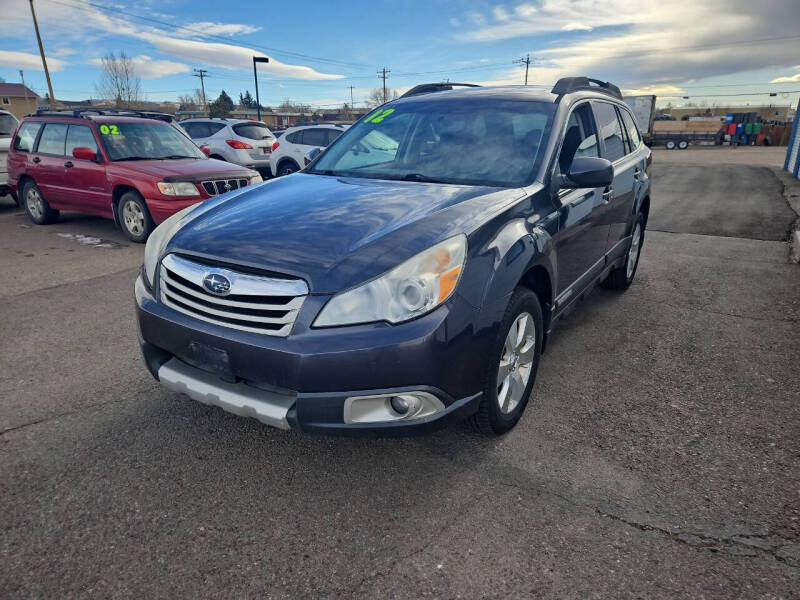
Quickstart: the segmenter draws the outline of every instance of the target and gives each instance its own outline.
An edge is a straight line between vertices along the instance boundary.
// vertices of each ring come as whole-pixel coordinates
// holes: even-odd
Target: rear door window
[[[192,139],[196,139],[205,137],[209,136],[207,124],[203,123],[186,123],[182,125],[183,129],[187,132]]]
[[[262,140],[271,137],[271,134],[269,130],[265,125],[257,123],[241,123],[232,126],[233,130],[238,136],[253,140]]]
[[[327,130],[323,128],[313,128],[304,130],[303,139],[303,144],[307,145],[325,147],[327,144]]]
[[[10,114],[0,114],[0,137],[5,138],[12,136],[17,126],[18,122],[14,116]]]
[[[294,144],[303,144],[303,130],[293,132],[285,135],[287,141]]]
[[[620,109],[625,130],[626,130],[630,144],[630,151],[636,150],[641,142],[641,137],[633,118],[629,112],[623,109]]]
[[[326,146],[332,144],[344,131],[337,129],[327,129],[327,135],[328,137]]]
[[[81,125],[69,125],[66,141],[66,155],[71,156],[74,149],[78,147],[88,147],[97,154],[98,150],[97,144],[93,133],[90,127]]]
[[[598,129],[603,145],[603,157],[613,162],[623,157],[626,153],[625,143],[623,134],[615,106],[606,102],[593,102],[594,111],[596,116]]]
[[[40,138],[37,150],[40,153],[58,155],[63,156],[65,152],[65,144],[68,125],[64,123],[46,123]]]
[[[42,124],[41,122],[33,122],[29,121],[22,124],[14,141],[14,149],[21,152],[31,152],[37,135]]]

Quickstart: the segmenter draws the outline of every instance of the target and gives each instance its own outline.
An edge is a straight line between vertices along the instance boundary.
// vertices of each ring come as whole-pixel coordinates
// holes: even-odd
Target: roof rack
[[[434,83],[420,84],[412,88],[399,97],[402,98],[425,94],[451,90],[455,87],[480,87],[478,84],[464,83],[438,82],[440,83]]]
[[[559,79],[552,89],[552,94],[561,95],[578,91],[589,90],[599,92],[603,92],[621,100],[622,96],[619,88],[613,84],[599,80],[586,77],[568,77]]]
[[[89,113],[101,116],[107,115],[120,116],[129,116],[154,119],[171,123],[174,119],[173,115],[166,113],[154,111],[131,109],[125,109],[94,107],[81,107],[73,109],[57,109],[39,108],[30,116],[46,116],[50,115],[63,116],[71,116],[77,118],[88,118],[87,114]]]

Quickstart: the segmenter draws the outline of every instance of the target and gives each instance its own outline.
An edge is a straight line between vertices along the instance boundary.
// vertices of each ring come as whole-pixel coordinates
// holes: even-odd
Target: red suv
[[[261,181],[259,173],[240,166],[208,158],[177,126],[133,111],[111,111],[99,109],[71,111],[42,111],[23,119],[17,130],[8,155],[8,185],[35,224],[47,224],[57,220],[60,210],[78,211],[114,219],[130,240],[143,243],[155,226],[179,210],[213,196]]]

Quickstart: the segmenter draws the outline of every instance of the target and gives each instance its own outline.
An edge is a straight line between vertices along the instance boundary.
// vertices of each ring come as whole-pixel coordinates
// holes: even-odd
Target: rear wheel
[[[676,145],[676,142],[673,140],[667,140],[665,144],[666,149],[673,150],[671,149],[675,149]]]
[[[59,215],[59,211],[51,208],[49,204],[42,194],[37,185],[33,180],[28,180],[23,187],[22,196],[23,205],[28,216],[34,223],[42,225],[52,223],[58,220]]]
[[[289,175],[298,171],[299,169],[297,164],[290,160],[286,160],[279,163],[277,171],[278,171],[278,176],[282,176]]]
[[[118,210],[120,223],[124,234],[133,242],[141,243],[145,241],[155,226],[144,201],[138,193],[133,191],[129,191],[122,195],[119,202],[119,206]]]
[[[622,264],[611,270],[606,278],[602,283],[603,287],[610,289],[625,290],[630,286],[633,280],[637,269],[644,237],[644,232],[645,228],[643,215],[639,213],[633,227],[631,238],[631,244]]]
[[[688,140],[683,139],[679,141],[677,145],[678,149],[684,150],[688,148],[689,144]]]
[[[513,294],[500,328],[493,352],[493,361],[487,376],[487,381],[478,411],[472,418],[474,424],[483,434],[502,435],[514,427],[519,420],[528,402],[535,379],[542,345],[543,333],[543,323],[540,303],[536,295],[526,288],[518,288]]]

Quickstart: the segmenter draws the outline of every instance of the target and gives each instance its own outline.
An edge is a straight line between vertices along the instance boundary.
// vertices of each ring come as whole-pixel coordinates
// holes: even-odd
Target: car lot
[[[379,441],[318,437],[274,430],[164,391],[139,363],[131,284],[141,261],[142,247],[130,243],[106,220],[73,214],[51,227],[34,227],[7,198],[0,200],[0,353],[0,565],[0,585],[9,596],[138,597],[707,597],[792,597],[800,574],[800,416],[796,400],[800,395],[800,267],[787,263],[786,235],[796,216],[785,203],[786,183],[766,166],[728,166],[711,150],[681,166],[678,153],[656,152],[651,219],[637,278],[626,295],[596,290],[562,324],[543,357],[532,404],[515,430],[499,440],[486,439],[458,426],[429,437]]]

